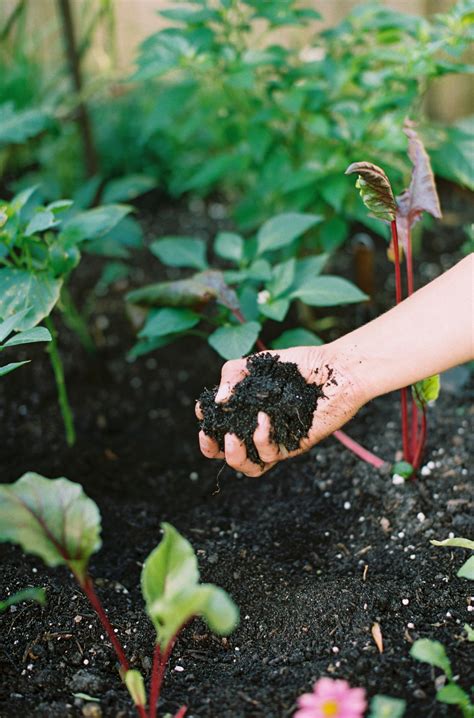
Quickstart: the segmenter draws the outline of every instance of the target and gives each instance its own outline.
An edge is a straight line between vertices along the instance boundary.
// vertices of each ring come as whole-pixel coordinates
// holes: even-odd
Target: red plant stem
[[[412,295],[414,291],[414,281],[413,262],[412,249],[411,234],[409,230],[408,232],[406,254],[406,265],[407,287],[407,292],[408,296]],[[418,407],[414,398],[412,396],[411,409],[411,431],[410,429],[411,439],[410,450],[412,458],[417,454],[418,434]]]
[[[348,449],[362,460],[378,469],[382,468],[386,463],[385,461],[360,445],[359,443],[352,439],[344,432],[340,430],[338,430],[333,433],[334,437]]]
[[[157,706],[160,694],[162,684],[166,669],[166,666],[170,655],[173,649],[177,633],[169,642],[163,654],[162,653],[160,645],[156,643],[153,660],[150,695],[149,718],[156,718],[157,714]]]
[[[391,233],[393,246],[395,267],[396,305],[401,304],[402,298],[402,288],[400,262],[400,253],[396,220],[391,220]],[[403,452],[404,458],[407,462],[411,462],[410,446],[408,428],[408,413],[407,392],[406,388],[401,388],[401,411]]]
[[[173,718],[184,718],[185,715],[187,711],[187,706],[182,706],[175,715],[175,717]]]
[[[416,453],[413,459],[413,466],[415,470],[418,469],[420,464],[426,439],[427,431],[427,422],[426,409],[423,405],[422,411],[421,424],[421,431]]]
[[[119,660],[121,666],[124,671],[130,670],[129,664],[122,647],[108,618],[100,600],[96,593],[92,578],[88,575],[83,579],[76,575],[78,582],[88,599],[98,616],[111,642]],[[140,718],[147,718],[145,707],[141,705],[135,705]]]
[[[235,309],[231,309],[232,313],[239,323],[243,324],[246,323],[245,317],[243,315],[239,308],[233,308]],[[265,351],[268,349],[267,348],[263,342],[259,339],[256,340],[256,345],[260,352],[261,351]]]

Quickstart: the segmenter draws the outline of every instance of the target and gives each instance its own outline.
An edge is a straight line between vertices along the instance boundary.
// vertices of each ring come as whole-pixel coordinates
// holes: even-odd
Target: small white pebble
[[[343,554],[340,553],[336,554],[336,558],[339,559],[343,558],[342,557],[342,555]]]
[[[450,539],[454,538],[454,534],[453,532],[449,532],[448,536]]]
[[[360,516],[358,520],[359,522],[363,522],[365,521],[365,517],[364,516]]]
[[[434,492],[433,497],[436,500],[440,499],[439,498],[439,494],[435,493]]]
[[[408,557],[412,560],[414,560],[416,557],[416,555],[414,554],[412,554]]]
[[[338,654],[340,649],[336,646],[334,646],[332,647],[332,651],[334,654]]]
[[[365,602],[363,607],[365,611],[366,609],[367,611],[368,606],[367,602],[366,604]]]
[[[417,517],[418,521],[423,522],[425,521],[426,517],[424,513],[423,512],[419,512],[417,515]]]
[[[88,659],[84,659],[83,664],[87,666],[89,664],[89,660]]]
[[[402,603],[405,607],[406,606],[409,604],[409,599],[405,598],[403,600],[402,598]]]
[[[249,620],[250,618],[249,614],[248,616],[247,614],[244,618],[244,620]]]
[[[453,617],[452,616],[451,612],[449,611],[446,612],[446,617],[449,618]]]
[[[351,507],[351,503],[349,501],[345,501],[343,506],[345,510],[349,510]]]
[[[468,612],[473,612],[474,610],[474,606],[472,605],[468,605],[467,608]]]
[[[430,470],[433,470],[435,467],[435,462],[431,460],[432,461],[428,461],[426,465]]]
[[[401,540],[402,539],[405,537],[405,533],[403,531],[399,531],[401,532],[398,532],[398,536]]]
[[[414,629],[415,627],[413,623],[411,622],[410,621],[407,625],[408,628],[410,629]]]
[[[184,671],[184,667],[179,665],[177,665],[174,667],[174,671],[177,672],[182,672]]]
[[[431,469],[426,465],[421,468],[421,475],[424,476],[429,476],[431,473]]]
[[[194,481],[198,480],[199,476],[197,472],[193,471],[189,474],[189,476],[190,480]]]
[[[403,485],[405,482],[405,478],[402,476],[398,474],[394,474],[392,477],[392,484],[395,485]]]
[[[235,651],[238,652],[240,651],[240,648],[239,647],[235,647]]]
[[[36,574],[38,570],[37,568],[33,567],[32,569],[32,573],[35,573]]]

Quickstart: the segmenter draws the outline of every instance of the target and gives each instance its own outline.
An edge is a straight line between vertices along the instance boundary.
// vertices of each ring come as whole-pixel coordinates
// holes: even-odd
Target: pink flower
[[[361,688],[351,688],[348,682],[344,680],[336,680],[329,678],[321,678],[314,684],[313,693],[306,693],[299,697],[298,702],[299,710],[294,714],[294,718],[361,718],[367,706],[367,702],[365,698],[365,690]]]

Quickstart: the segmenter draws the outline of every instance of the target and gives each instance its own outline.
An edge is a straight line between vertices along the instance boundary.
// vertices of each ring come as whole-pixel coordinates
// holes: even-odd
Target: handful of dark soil
[[[263,411],[271,418],[271,430],[270,439],[273,443],[284,446],[288,451],[297,450],[301,439],[307,436],[313,420],[313,415],[319,399],[324,396],[321,385],[307,383],[295,363],[280,362],[278,356],[267,353],[251,355],[247,360],[248,375],[235,386],[232,394],[228,401],[222,404],[215,404],[217,387],[212,390],[205,389],[199,399],[204,418],[200,423],[201,430],[218,442],[220,449],[224,451],[224,437],[226,433],[233,433],[246,444],[248,458],[257,465],[262,464],[253,440],[253,435],[258,423],[258,412]]]

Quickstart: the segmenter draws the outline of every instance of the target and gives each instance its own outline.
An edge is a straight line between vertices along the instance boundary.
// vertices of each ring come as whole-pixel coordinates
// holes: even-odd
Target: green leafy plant
[[[431,639],[423,638],[415,641],[410,651],[410,655],[417,660],[442,670],[446,678],[446,684],[436,692],[436,698],[439,702],[451,705],[457,706],[462,714],[463,718],[472,718],[474,715],[474,706],[469,696],[458,684],[454,678],[451,663],[446,653],[444,646],[439,642]]]
[[[452,537],[454,538],[449,538],[442,541],[432,540],[431,543],[436,546],[445,547],[470,549],[469,550],[474,551],[474,541],[459,537]],[[474,555],[469,557],[457,572],[457,576],[474,581]]]
[[[220,635],[229,635],[238,623],[238,609],[228,595],[221,589],[211,584],[200,584],[196,557],[190,544],[169,524],[163,524],[163,539],[147,558],[143,567],[141,581],[146,611],[155,628],[156,638],[148,708],[144,680],[140,672],[130,667],[127,657],[97,595],[88,566],[90,557],[101,548],[101,519],[98,507],[83,491],[81,486],[64,478],[52,480],[28,471],[14,485],[0,485],[0,541],[18,543],[25,552],[38,556],[50,567],[65,565],[71,571],[97,614],[118,657],[121,676],[134,702],[138,715],[142,718],[156,718],[157,706],[167,663],[177,637],[185,625],[196,616],[202,616],[212,631]],[[187,710],[183,705],[174,718],[182,718]]]
[[[141,233],[137,224],[126,215],[132,210],[128,205],[112,204],[80,212],[74,211],[71,200],[62,200],[43,205],[38,198],[34,187],[23,191],[9,202],[0,202],[0,317],[8,322],[8,329],[27,333],[22,336],[46,336],[45,330],[36,326],[44,320],[50,342],[48,349],[56,381],[59,402],[64,422],[68,444],[73,445],[75,438],[74,423],[67,393],[62,362],[58,347],[57,332],[51,315],[56,305],[61,311],[64,321],[76,332],[86,349],[93,351],[94,345],[84,320],[76,307],[68,290],[70,276],[79,263],[82,250],[104,256],[128,256],[128,248],[141,243]],[[14,337],[13,342],[19,343],[19,339]]]
[[[245,239],[236,233],[222,232],[216,236],[213,247],[216,256],[234,267],[228,271],[212,268],[207,259],[204,240],[184,237],[167,237],[154,241],[149,249],[167,266],[198,270],[188,278],[153,284],[130,292],[127,297],[128,302],[149,308],[147,319],[139,334],[139,341],[132,351],[130,356],[135,357],[158,348],[186,334],[197,334],[206,338],[213,349],[226,359],[236,358],[250,352],[254,345],[263,346],[259,337],[266,320],[281,322],[285,319],[292,303],[298,300],[310,306],[327,307],[362,301],[368,297],[355,286],[341,277],[321,274],[329,255],[296,257],[303,246],[303,235],[320,222],[320,216],[300,213],[285,213],[268,220],[251,239]],[[283,348],[295,342],[310,344],[321,344],[321,338],[309,331],[300,329],[282,333],[271,345],[275,348]],[[214,328],[210,333],[201,331],[206,326]]]
[[[392,238],[389,253],[393,256],[395,271],[396,301],[397,305],[403,300],[401,269],[402,255],[406,261],[406,275],[407,297],[414,292],[414,276],[411,232],[414,225],[422,219],[423,211],[437,218],[442,217],[429,157],[411,122],[405,121],[404,131],[408,138],[408,152],[412,165],[411,181],[409,187],[395,199],[390,182],[383,169],[369,162],[357,162],[350,165],[345,174],[358,174],[356,186],[359,190],[363,201],[373,217],[390,224]],[[401,389],[401,409],[403,452],[404,461],[417,470],[421,461],[427,433],[427,405],[438,397],[440,385],[438,376],[426,378],[412,387],[411,422],[409,421],[407,388]]]
[[[375,161],[383,161],[398,182],[406,165],[401,129],[405,115],[420,113],[420,99],[432,81],[447,74],[473,71],[461,58],[473,35],[469,3],[459,1],[449,13],[424,19],[373,3],[358,4],[336,27],[318,30],[318,13],[311,8],[302,8],[296,0],[270,3],[266,0],[218,1],[211,6],[203,0],[160,11],[169,26],[147,38],[140,47],[134,80],[146,95],[140,103],[145,121],[140,141],[147,165],[153,155],[161,180],[173,195],[191,191],[205,195],[218,188],[226,193],[235,206],[235,217],[242,229],[255,228],[267,217],[291,208],[321,214],[325,220],[317,229],[317,238],[324,252],[342,244],[348,235],[349,223],[355,219],[373,226],[357,200],[350,197],[350,187],[342,172],[355,156],[370,153]],[[468,150],[468,122],[456,132],[424,122],[424,131],[436,153],[436,171],[461,183],[472,184]],[[289,44],[278,39],[295,29]]]
[[[35,587],[31,587],[22,590],[0,601],[0,614],[12,606],[15,606],[24,601],[34,601],[42,605],[44,605],[46,601],[46,595],[44,589]]]
[[[10,347],[39,342],[49,342],[52,338],[50,332],[44,327],[37,326],[25,331],[20,331],[15,333],[9,338],[13,331],[13,327],[28,313],[29,308],[27,308],[14,314],[4,321],[0,323],[0,352]],[[0,367],[0,377],[7,374],[29,362],[28,359],[23,361],[9,363]]]
[[[379,694],[373,697],[370,703],[370,711],[368,714],[368,718],[401,718],[405,715],[406,703],[404,700],[391,697]]]

